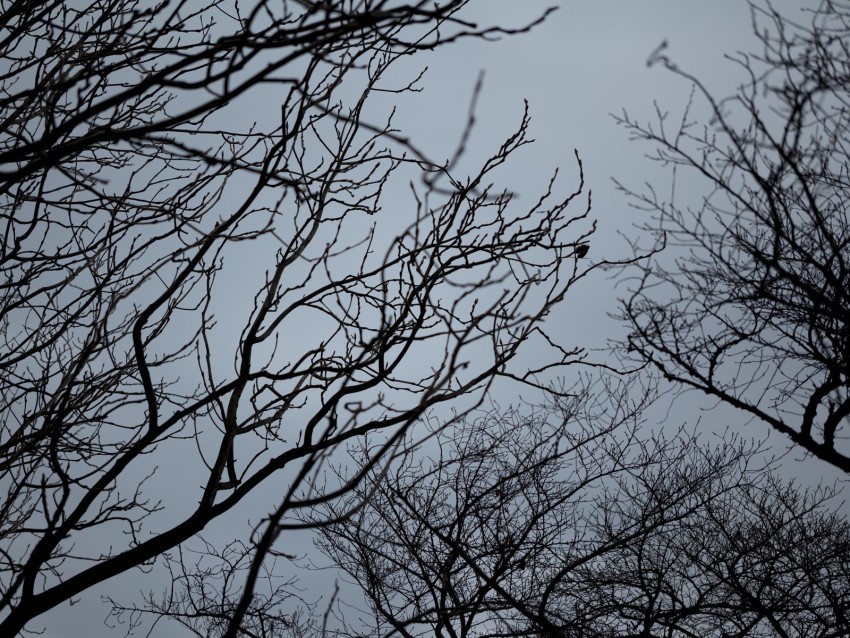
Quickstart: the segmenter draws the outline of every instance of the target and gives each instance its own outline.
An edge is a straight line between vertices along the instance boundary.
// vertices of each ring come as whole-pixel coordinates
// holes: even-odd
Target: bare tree
[[[222,636],[251,635],[260,618],[254,588],[284,523],[303,509],[346,496],[404,437],[405,430],[433,407],[450,401],[459,414],[474,407],[498,377],[538,386],[541,373],[581,358],[580,349],[561,346],[543,331],[543,318],[594,265],[576,259],[592,232],[579,161],[577,188],[559,197],[554,177],[547,192],[521,209],[506,188],[493,185],[503,164],[527,142],[528,118],[477,168],[461,172],[459,164],[473,118],[449,161],[433,161],[387,119],[378,120],[380,97],[419,90],[418,79],[401,81],[393,70],[414,54],[463,38],[484,38],[512,32],[464,20],[465,0],[408,3],[373,0],[139,3],[133,0],[103,0],[80,7],[60,2],[0,2],[0,164],[2,223],[0,466],[5,493],[0,509],[0,636],[15,636],[43,613],[120,574],[168,557],[259,490],[273,499],[239,558],[218,547],[218,557],[244,569],[243,582],[226,584],[227,603],[217,610]],[[353,441],[381,431],[382,445],[366,464],[318,494],[311,487],[324,464]],[[526,342],[544,344],[531,370],[515,357]],[[406,207],[399,187],[410,183]]]
[[[128,603],[105,596],[112,607],[109,625],[126,627],[127,636],[146,626],[149,636],[160,621],[176,621],[200,638],[213,638],[226,633],[241,595],[245,576],[252,563],[254,547],[239,540],[219,547],[199,537],[197,550],[180,546],[173,553],[167,553],[162,556],[172,584],[163,594],[149,593]],[[297,578],[291,570],[272,561],[263,565],[263,570],[254,586],[254,594],[249,607],[245,610],[239,629],[242,635],[252,637],[281,636],[297,636],[309,627],[316,606],[298,596]]]
[[[754,31],[764,48],[760,54],[733,56],[747,79],[732,97],[717,100],[700,80],[674,64],[660,47],[651,58],[693,85],[692,98],[679,121],[658,109],[658,121],[647,126],[624,114],[619,120],[635,138],[653,144],[657,161],[674,168],[670,198],[653,188],[634,194],[637,206],[654,212],[653,221],[645,225],[667,249],[640,269],[632,295],[624,302],[623,313],[633,330],[627,344],[633,354],[683,389],[696,389],[783,433],[801,449],[850,473],[850,448],[846,447],[850,413],[850,188],[848,181],[850,126],[850,12],[845,3],[823,1],[817,10],[800,13],[801,20],[779,14],[769,4],[751,3]]]
[[[395,465],[389,481],[374,473],[348,498],[367,505],[340,524],[321,528],[320,548],[362,588],[368,605],[365,629],[350,622],[344,635],[465,637],[469,636],[654,637],[840,637],[850,631],[850,525],[833,512],[830,490],[804,493],[775,479],[756,447],[730,441],[711,447],[682,432],[672,438],[648,437],[637,424],[641,407],[623,402],[624,394],[584,394],[530,415],[492,413],[450,432],[441,431],[429,459],[405,457]]]
[[[674,469],[652,469],[629,484],[619,483],[619,494],[603,504],[593,524],[612,549],[592,558],[558,583],[559,618],[580,612],[580,630],[573,635],[610,636],[707,636],[839,638],[850,630],[850,525],[836,510],[836,493],[831,490],[803,491],[774,477],[770,470],[734,448],[705,451],[696,447],[673,459]],[[612,540],[640,529],[628,542],[616,544]],[[670,493],[674,496],[672,508],[664,508]]]

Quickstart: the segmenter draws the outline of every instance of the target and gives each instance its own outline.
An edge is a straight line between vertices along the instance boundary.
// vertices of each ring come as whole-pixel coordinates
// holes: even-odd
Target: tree
[[[467,0],[406,3],[374,0],[174,3],[101,0],[79,9],[64,2],[4,2],[0,11],[2,57],[0,146],[2,226],[0,470],[7,495],[0,505],[0,636],[18,635],[42,614],[123,573],[166,560],[260,491],[273,501],[261,523],[245,533],[247,558],[231,546],[212,552],[246,572],[237,587],[231,578],[221,636],[250,635],[256,624],[254,586],[285,522],[303,509],[344,497],[403,440],[407,428],[436,406],[450,403],[459,415],[474,407],[498,378],[537,386],[546,371],[582,358],[580,349],[561,346],[544,332],[543,318],[592,267],[574,255],[594,231],[582,198],[581,162],[576,190],[560,196],[554,179],[538,200],[521,209],[506,188],[495,186],[502,164],[529,142],[527,111],[516,131],[475,170],[459,169],[473,117],[450,161],[433,161],[380,113],[380,98],[419,90],[418,79],[401,81],[392,71],[412,56],[463,38],[488,38],[531,28],[478,27],[462,18]],[[310,487],[330,457],[371,433],[384,441],[365,465],[319,495]],[[530,340],[544,345],[530,370],[516,356]],[[402,206],[399,184],[410,183],[408,205]]]
[[[634,195],[637,206],[653,212],[653,221],[645,225],[666,250],[637,268],[636,283],[621,312],[630,325],[628,348],[637,360],[648,365],[682,389],[695,389],[781,432],[800,448],[846,472],[850,472],[850,449],[846,444],[850,413],[850,234],[848,170],[850,34],[850,13],[843,3],[825,1],[798,22],[764,5],[751,3],[754,31],[763,46],[762,54],[734,56],[747,79],[729,99],[716,99],[699,79],[672,63],[660,47],[651,59],[693,84],[692,98],[677,126],[659,109],[656,124],[642,124],[625,114],[618,119],[635,139],[653,144],[655,160],[674,168],[671,198],[664,198],[655,187]],[[704,185],[706,192],[695,207],[676,198],[686,188],[691,195]],[[705,118],[692,114],[704,106]]]
[[[587,386],[572,399],[530,414],[492,412],[450,431],[439,431],[433,453],[426,459],[403,456],[392,468],[390,481],[373,471],[348,499],[366,505],[341,523],[320,528],[320,548],[361,587],[368,605],[365,630],[351,622],[342,634],[370,636],[482,636],[653,637],[680,638],[702,636],[839,638],[850,631],[850,525],[835,513],[830,490],[804,492],[777,479],[757,447],[730,440],[711,446],[681,431],[673,437],[648,436],[639,425],[641,406],[627,404],[624,393],[592,392]],[[323,510],[314,521],[328,518]]]
[[[219,546],[199,538],[196,547],[178,545],[175,551],[163,554],[162,560],[165,564],[170,582],[163,592],[152,590],[141,596],[137,595],[126,601],[112,595],[105,595],[104,599],[112,608],[106,624],[111,627],[124,629],[127,636],[146,630],[146,635],[154,635],[158,624],[177,623],[199,638],[219,637],[227,632],[242,595],[245,578],[252,566],[255,547],[239,540]],[[238,634],[252,638],[280,637],[295,638],[316,633],[322,629],[316,626],[317,606],[306,597],[291,564],[275,559],[264,563],[253,584],[252,598],[241,619]]]

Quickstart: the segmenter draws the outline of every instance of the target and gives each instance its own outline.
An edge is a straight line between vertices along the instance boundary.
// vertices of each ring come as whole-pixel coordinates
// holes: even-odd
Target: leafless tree
[[[735,465],[736,451],[727,448],[727,460],[717,452],[693,450],[675,459],[675,470],[652,470],[629,486],[621,484],[618,496],[604,503],[594,526],[611,545],[611,550],[593,557],[558,584],[559,618],[580,612],[581,627],[571,635],[672,637],[706,636],[839,638],[850,630],[850,530],[845,517],[836,512],[835,491],[821,490],[804,492],[739,456]],[[629,542],[615,544],[612,539],[640,530]],[[675,498],[672,509],[664,509],[670,484]]]
[[[124,629],[128,636],[145,629],[150,636],[160,621],[175,621],[200,638],[221,637],[227,630],[241,595],[245,576],[252,563],[254,547],[241,541],[235,541],[219,547],[199,537],[196,549],[180,546],[172,553],[162,556],[172,585],[162,593],[149,592],[141,598],[126,602],[107,596],[103,597],[111,604],[112,612],[107,624]],[[315,629],[310,625],[317,607],[298,595],[299,589],[295,570],[272,561],[265,564],[254,586],[254,595],[243,616],[239,630],[241,635],[252,637],[287,636],[293,638]]]
[[[320,548],[362,588],[367,604],[365,630],[350,622],[344,635],[460,638],[472,636],[646,637],[840,637],[850,631],[850,525],[834,513],[831,491],[802,492],[775,479],[756,447],[729,440],[712,447],[682,432],[668,439],[639,432],[640,409],[606,393],[576,395],[575,399],[530,415],[493,413],[455,430],[440,432],[430,458],[403,457],[386,482],[375,472],[348,498],[368,504],[343,523],[321,528]]]
[[[660,47],[651,58],[693,85],[692,97],[680,120],[659,109],[657,123],[643,124],[625,114],[618,119],[636,139],[653,144],[656,161],[673,168],[673,188],[668,198],[652,187],[634,194],[637,206],[653,212],[653,222],[645,225],[667,249],[640,269],[632,295],[625,301],[623,314],[631,325],[630,352],[682,388],[698,390],[785,434],[795,445],[846,472],[850,472],[850,449],[847,445],[850,410],[850,190],[848,179],[850,130],[850,14],[846,3],[823,1],[816,10],[783,16],[766,3],[751,3],[754,31],[764,48],[760,54],[731,56],[746,78],[733,96],[720,100],[698,78],[675,65]]]
[[[0,1],[0,202],[3,232],[0,287],[0,466],[4,496],[0,505],[0,636],[16,636],[41,615],[122,573],[176,557],[191,541],[260,490],[272,500],[239,557],[218,546],[217,557],[244,570],[242,583],[228,581],[220,635],[250,635],[259,618],[255,590],[283,525],[303,509],[348,495],[431,407],[450,402],[460,415],[477,404],[497,378],[537,386],[540,376],[583,355],[544,332],[543,320],[575,282],[596,266],[576,256],[593,231],[579,163],[576,189],[561,195],[553,176],[549,190],[521,209],[507,188],[495,186],[503,164],[529,140],[527,112],[514,133],[476,168],[460,169],[473,117],[449,161],[433,160],[381,112],[381,99],[419,90],[420,78],[402,65],[414,55],[462,38],[491,38],[512,30],[473,24],[462,16],[467,0],[404,2],[381,0],[213,2],[102,0],[87,3]],[[367,463],[318,495],[311,487],[326,461],[369,432],[382,439]],[[540,343],[533,370],[517,362],[524,343]]]

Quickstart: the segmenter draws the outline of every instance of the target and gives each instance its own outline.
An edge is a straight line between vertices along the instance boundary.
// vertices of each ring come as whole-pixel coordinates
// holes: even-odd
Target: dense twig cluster
[[[349,627],[342,634],[370,636],[554,636],[607,638],[617,636],[842,637],[850,627],[850,526],[830,511],[831,492],[803,492],[774,478],[754,447],[729,440],[711,448],[683,431],[668,439],[637,434],[642,405],[629,405],[623,390],[596,392],[587,386],[569,402],[562,401],[534,415],[495,412],[439,435],[427,458],[403,457],[386,477],[373,472],[350,500],[367,504],[342,524],[321,528],[321,549],[363,589],[373,624],[365,628]]]

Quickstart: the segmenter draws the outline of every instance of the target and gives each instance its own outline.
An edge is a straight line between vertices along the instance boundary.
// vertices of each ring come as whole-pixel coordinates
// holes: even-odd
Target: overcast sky
[[[662,41],[668,40],[667,55],[681,67],[699,76],[711,90],[723,95],[731,93],[742,77],[739,69],[723,55],[755,48],[748,5],[744,0],[575,0],[561,2],[558,10],[533,32],[492,43],[470,41],[410,59],[411,69],[428,65],[422,85],[425,91],[400,101],[395,123],[436,158],[450,154],[464,123],[472,88],[481,69],[487,73],[477,112],[477,123],[468,160],[491,153],[518,124],[525,98],[529,103],[532,117],[530,135],[537,140],[513,166],[511,187],[530,198],[537,194],[558,165],[568,186],[576,177],[573,148],[581,154],[600,230],[591,248],[594,258],[624,256],[625,245],[616,232],[628,233],[636,218],[624,197],[613,189],[612,176],[637,188],[646,179],[664,179],[665,174],[642,157],[650,149],[631,143],[609,115],[625,108],[640,120],[652,118],[654,100],[675,113],[684,107],[691,87],[659,66],[648,68],[645,60]],[[572,293],[558,320],[578,345],[601,346],[617,327],[605,314],[613,309],[617,291],[598,276],[593,283]],[[33,626],[47,625],[49,637],[124,635],[118,630],[106,630],[102,621],[108,609],[100,604],[97,592],[90,592],[74,607],[62,606]],[[534,0],[480,0],[472,6],[482,22],[518,24],[528,21],[552,3]],[[111,593],[126,591],[125,599],[140,588],[148,589],[153,585],[131,576],[107,584]],[[772,4],[788,13],[799,9],[803,2],[786,0]],[[811,460],[803,467],[817,476],[824,468]],[[161,636],[175,635],[173,625],[163,625]]]
[[[617,259],[628,252],[617,232],[629,232],[636,218],[626,199],[613,188],[612,177],[638,188],[648,178],[661,187],[669,183],[669,175],[643,157],[651,149],[628,141],[626,133],[609,115],[624,110],[644,121],[654,117],[653,100],[676,115],[686,106],[690,85],[657,65],[649,69],[645,61],[662,41],[668,41],[667,55],[681,67],[697,74],[711,90],[726,96],[742,78],[741,70],[723,55],[753,48],[757,44],[752,34],[749,6],[742,0],[719,0],[711,3],[681,0],[643,0],[636,2],[606,0],[578,0],[561,3],[547,21],[529,33],[488,44],[473,40],[409,59],[411,71],[427,66],[422,92],[402,97],[394,121],[436,159],[445,158],[453,149],[465,121],[470,94],[480,71],[486,72],[476,114],[476,127],[467,157],[470,166],[489,155],[519,123],[524,100],[528,100],[532,119],[529,135],[537,141],[511,163],[511,186],[521,197],[534,198],[545,185],[555,167],[560,167],[563,188],[576,182],[574,148],[583,160],[588,189],[593,191],[593,218],[599,221],[599,233],[592,245],[592,257]],[[582,344],[602,345],[615,324],[604,319],[617,293],[612,286],[595,285],[580,302],[576,299],[563,308],[569,330],[582,330]],[[480,23],[493,22],[516,25],[530,21],[552,3],[533,1],[487,0],[472,5]],[[804,3],[785,1],[773,4],[792,10]]]

